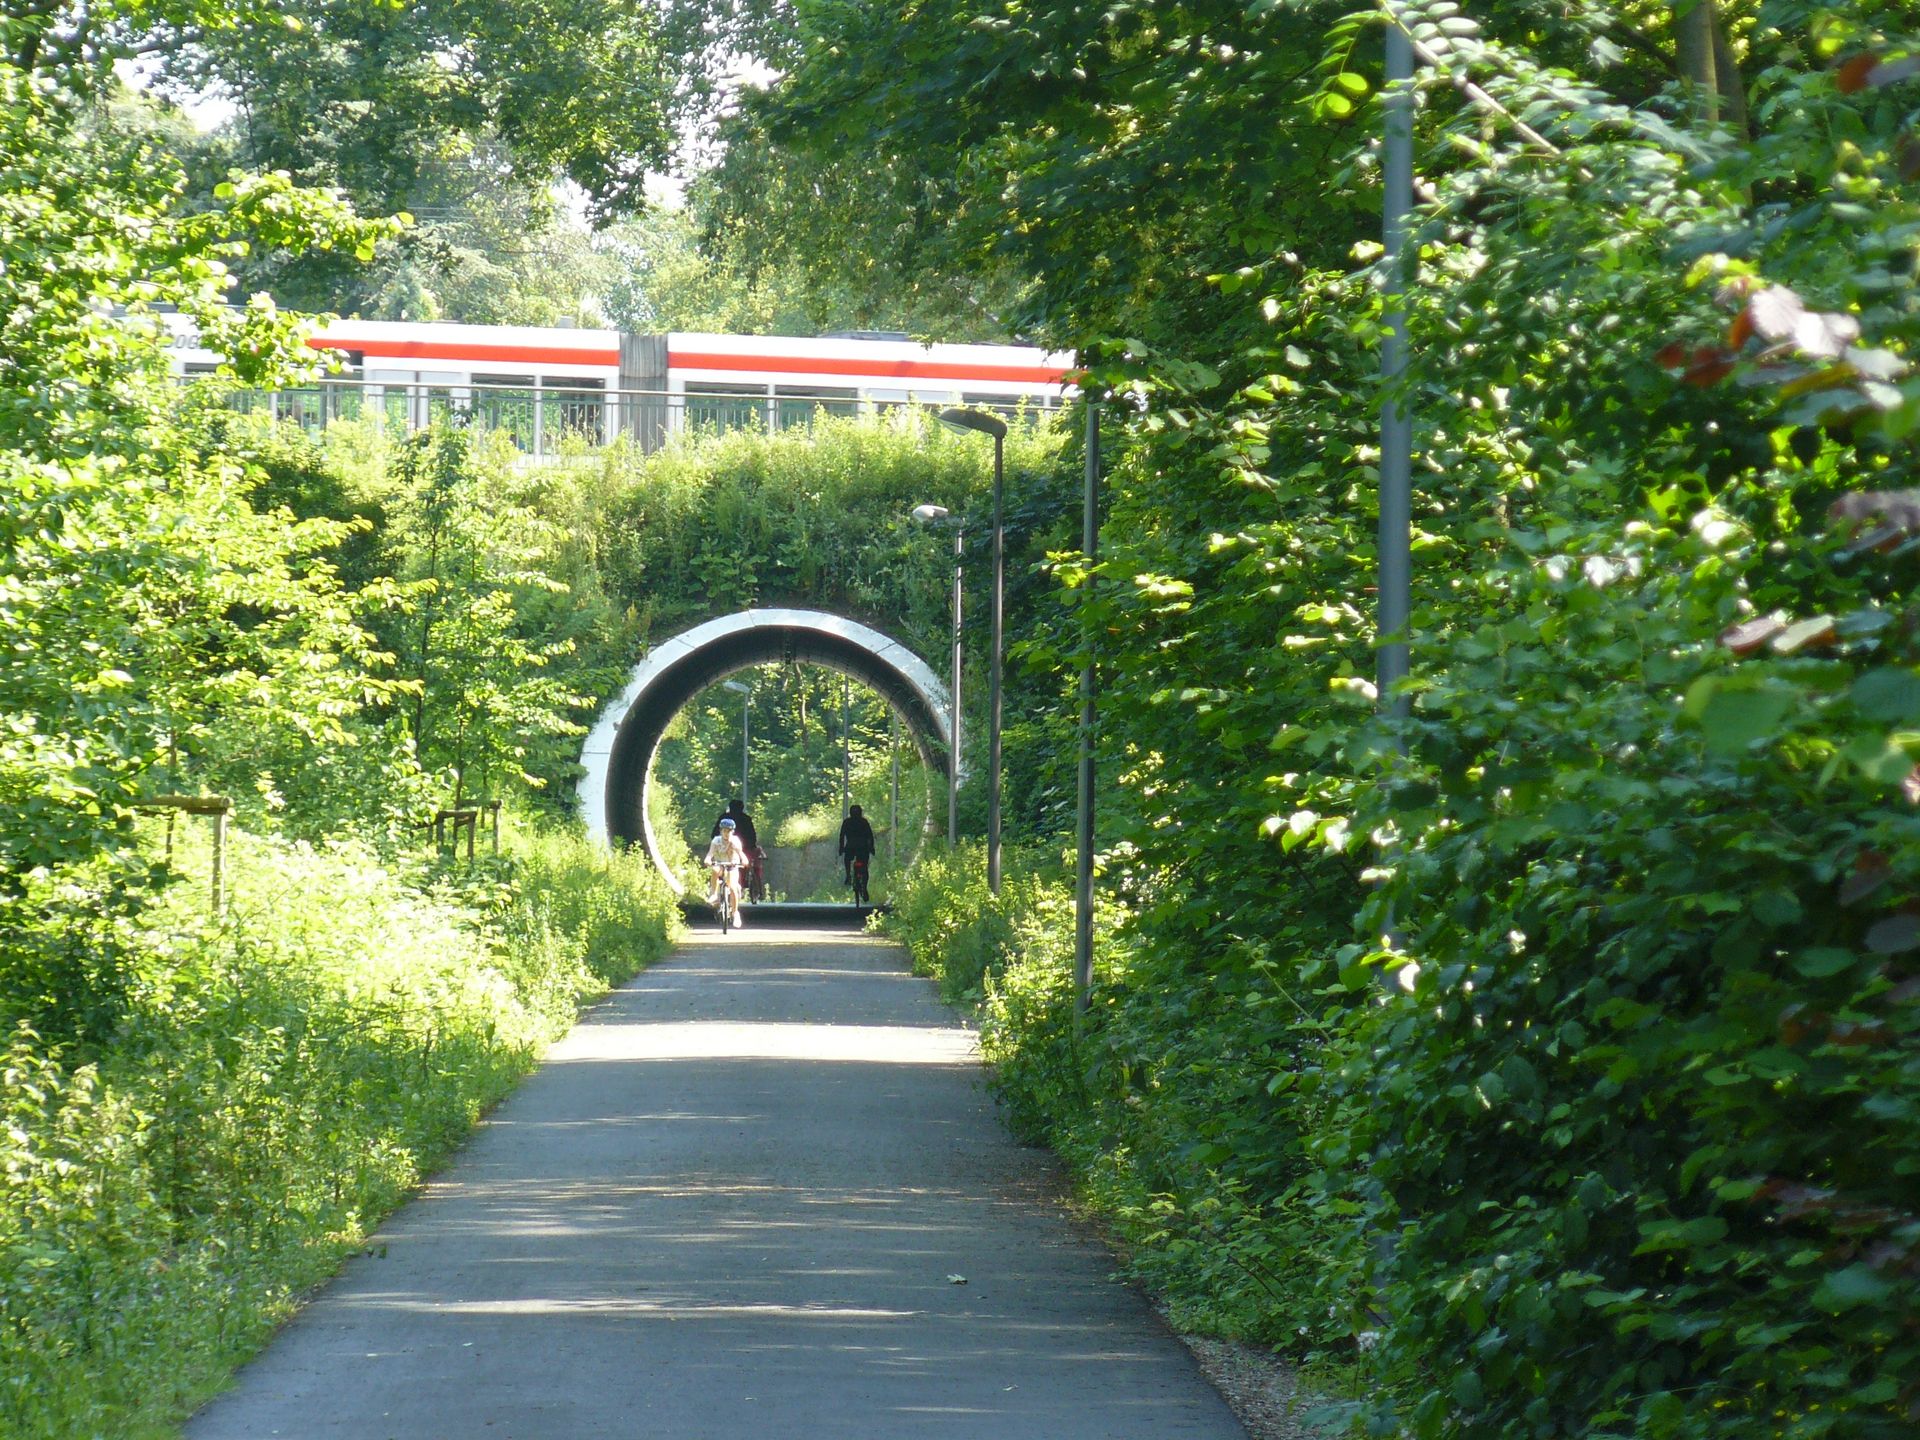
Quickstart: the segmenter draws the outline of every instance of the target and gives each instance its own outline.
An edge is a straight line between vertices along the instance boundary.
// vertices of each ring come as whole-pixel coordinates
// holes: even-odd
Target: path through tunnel
[[[926,767],[944,777],[950,749],[951,702],[946,688],[925,662],[907,647],[871,627],[818,610],[753,609],[709,621],[654,647],[633,672],[622,695],[605,709],[582,750],[581,808],[591,834],[609,844],[640,843],[677,894],[685,889],[667,855],[666,837],[654,835],[647,800],[654,759],[674,717],[702,691],[737,672],[772,663],[812,664],[843,673],[878,694],[900,717]]]

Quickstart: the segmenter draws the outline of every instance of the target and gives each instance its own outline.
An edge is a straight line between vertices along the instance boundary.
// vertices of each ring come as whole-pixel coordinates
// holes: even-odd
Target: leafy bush
[[[1287,1237],[1331,1262],[1289,1272],[1275,1311],[1334,1313],[1309,1339],[1380,1338],[1369,1434],[1428,1437],[1888,1437],[1920,1425],[1920,1223],[1911,1119],[1920,1103],[1916,546],[1916,78],[1911,9],[1874,1],[1561,8],[1403,0],[1344,18],[1313,4],[1157,12],[1163,71],[1135,55],[1134,15],[1054,7],[994,36],[962,5],[920,11],[885,75],[839,37],[898,20],[866,5],[815,10],[827,37],[757,107],[781,143],[831,164],[854,126],[870,125],[908,174],[956,171],[969,243],[1032,281],[1035,325],[1086,358],[1126,436],[1111,478],[1099,621],[1110,879],[1133,911],[1111,1001],[1079,1066],[1097,1110],[1122,1093],[1140,1114],[1102,1139],[1115,1168],[1203,1154],[1276,1215],[1295,1205],[1309,1221]],[[1415,165],[1422,186],[1405,263],[1414,443],[1412,677],[1397,697],[1374,693],[1382,272],[1374,224],[1340,223],[1375,185],[1380,115],[1340,132],[1378,84],[1376,22],[1402,25],[1420,49]],[[1137,107],[1123,132],[1097,123],[1114,94],[1031,89],[1017,54],[1104,74]],[[1096,203],[1118,174],[1153,178],[1127,223]],[[1220,148],[1184,187],[1182,158],[1201,134]],[[1074,659],[1070,623],[1034,652],[1057,666]],[[1189,1203],[1201,1191],[1152,1177],[1140,1192]],[[1216,141],[1204,115],[1262,117]],[[1143,241],[1152,219],[1193,251]],[[1015,1020],[1052,1033],[1041,1001]]]
[[[310,845],[234,833],[232,917],[221,928],[204,927],[200,881],[178,887],[144,931],[124,1025],[85,1065],[23,1026],[8,1035],[0,1155],[0,1431],[23,1437],[145,1433],[202,1397],[471,1127],[533,1063],[542,1045],[569,1025],[577,1005],[664,951],[673,915],[663,888],[641,863],[600,855],[579,838],[533,835],[516,856],[474,872],[407,875],[361,844]],[[196,871],[204,857],[185,854],[180,868]]]

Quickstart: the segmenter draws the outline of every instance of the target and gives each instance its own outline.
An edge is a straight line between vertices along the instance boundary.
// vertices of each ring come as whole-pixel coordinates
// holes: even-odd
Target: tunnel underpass
[[[676,894],[686,894],[682,883],[669,864],[648,815],[647,796],[654,759],[674,717],[699,693],[737,672],[772,663],[812,664],[843,673],[879,694],[900,716],[925,766],[944,777],[950,751],[952,703],[946,687],[919,655],[876,629],[823,611],[769,608],[747,610],[703,623],[652,648],[635,669],[621,695],[605,709],[583,747],[581,762],[586,772],[578,788],[589,833],[609,845],[640,843]],[[854,906],[830,907],[852,917]],[[762,905],[757,909],[774,913],[783,907]]]

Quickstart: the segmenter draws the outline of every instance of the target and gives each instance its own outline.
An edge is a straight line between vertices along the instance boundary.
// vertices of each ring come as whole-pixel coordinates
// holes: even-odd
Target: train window
[[[535,432],[535,393],[526,375],[495,375],[477,374],[472,377],[470,405],[473,425],[484,430],[504,432],[519,450],[530,453],[534,448]]]
[[[792,428],[811,428],[817,416],[824,413],[845,416],[858,414],[858,391],[852,388],[792,387],[776,387],[776,425],[782,430]]]
[[[1009,420],[1023,419],[1030,424],[1036,422],[1047,407],[1047,399],[1030,395],[986,394],[963,394],[962,403],[968,407],[983,409],[996,413]]]
[[[604,382],[593,378],[551,376],[541,382],[543,449],[552,448],[565,441],[598,443],[602,435],[606,403]]]
[[[766,390],[758,389],[748,392],[741,385],[689,383],[686,387],[684,418],[687,428],[722,433],[743,429],[764,429],[766,425]]]

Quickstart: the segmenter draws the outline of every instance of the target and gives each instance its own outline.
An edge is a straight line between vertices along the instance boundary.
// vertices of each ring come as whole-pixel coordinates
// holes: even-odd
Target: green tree
[[[289,373],[302,352],[295,330],[264,302],[226,311],[227,264],[249,246],[369,251],[388,227],[360,222],[333,197],[302,192],[281,177],[236,177],[198,209],[183,204],[184,176],[148,138],[120,136],[103,123],[113,46],[86,37],[121,33],[136,17],[100,9],[74,32],[37,14],[10,18],[6,49],[18,63],[0,65],[0,140],[11,159],[0,180],[8,221],[0,236],[0,303],[11,318],[0,382],[0,714],[0,797],[14,817],[0,838],[0,973],[8,1011],[50,1016],[55,1033],[83,1033],[109,1014],[116,950],[81,934],[115,911],[135,875],[108,876],[92,891],[88,867],[127,838],[131,803],[173,758],[185,763],[216,720],[327,731],[365,692],[352,663],[368,649],[327,568],[313,559],[338,530],[252,512],[238,465],[196,448],[177,416],[162,305],[194,317],[232,357],[231,375],[253,383]]]
[[[468,435],[445,427],[416,437],[403,449],[399,469],[402,503],[393,516],[393,541],[405,557],[404,584],[389,591],[405,621],[394,642],[413,686],[412,733],[423,766],[446,775],[451,805],[499,797],[503,784],[545,784],[528,766],[529,737],[579,734],[572,715],[588,702],[546,667],[575,648],[571,640],[543,637],[528,601],[542,594],[565,594],[566,586],[540,569],[548,525],[478,463]]]
[[[229,169],[285,173],[302,185],[337,189],[365,214],[411,214],[419,224],[385,244],[374,267],[313,254],[260,253],[244,266],[248,281],[293,308],[379,317],[535,324],[580,317],[593,266],[585,239],[557,217],[551,189],[561,179],[577,187],[597,224],[641,207],[645,173],[666,166],[672,143],[669,78],[652,12],[599,0],[397,7],[371,0],[339,5],[276,0],[236,23],[211,26],[189,17],[147,16],[140,47],[164,91],[178,98],[212,95],[231,101],[235,116],[194,155],[200,182],[209,186]]]

